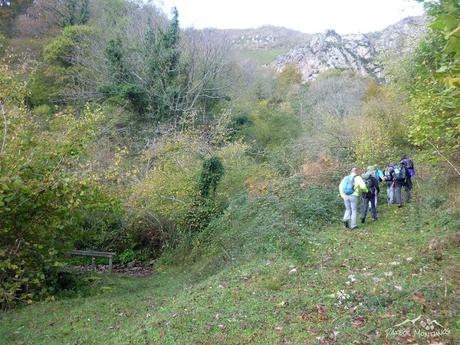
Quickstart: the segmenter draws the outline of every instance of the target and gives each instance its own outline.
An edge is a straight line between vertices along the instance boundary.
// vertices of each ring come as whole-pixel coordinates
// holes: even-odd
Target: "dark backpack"
[[[407,158],[405,160],[404,158],[401,162],[407,169],[410,177],[414,177],[416,175],[413,162],[411,159]]]
[[[375,177],[370,174],[365,177],[365,183],[368,190],[368,194],[375,194],[376,190],[376,186],[378,182],[376,181]]]
[[[396,180],[401,182],[405,182],[407,175],[406,167],[402,165],[396,165],[393,167],[394,171],[394,175]]]
[[[385,177],[385,181],[393,181],[393,174],[394,170],[393,166],[389,165],[391,166],[388,166],[385,170],[384,175]]]

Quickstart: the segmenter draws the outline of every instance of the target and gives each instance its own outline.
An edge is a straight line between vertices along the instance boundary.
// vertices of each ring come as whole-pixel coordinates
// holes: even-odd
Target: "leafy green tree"
[[[134,77],[130,67],[127,62],[121,38],[117,37],[116,39],[112,39],[108,42],[105,53],[108,66],[109,84],[101,87],[100,90],[104,95],[112,101],[123,104],[124,102],[128,102],[134,112],[135,112],[142,117],[149,108],[149,100],[146,91],[142,85],[137,83]]]
[[[431,1],[422,1],[432,19],[429,33],[412,60],[409,67],[409,76],[406,87],[409,91],[412,108],[410,132],[409,137],[414,144],[432,149],[435,156],[441,155],[445,158],[452,157],[459,153],[460,145],[460,12],[460,4],[455,0],[442,0],[437,2]]]
[[[175,118],[181,114],[180,106],[182,91],[182,77],[180,67],[180,32],[177,9],[173,9],[173,17],[166,31],[154,26],[150,23],[149,28],[146,32],[144,40],[141,45],[142,63],[146,66],[144,75],[140,78],[135,71],[139,68],[130,64],[130,53],[124,48],[122,39],[118,37],[109,41],[106,50],[109,79],[109,84],[104,86],[100,89],[108,98],[119,103],[128,102],[132,110],[139,115],[142,120],[148,119],[157,121]]]
[[[156,119],[175,118],[181,111],[177,107],[180,103],[181,92],[180,67],[180,51],[179,47],[180,37],[180,30],[178,18],[178,12],[175,7],[173,10],[173,16],[167,30],[163,31],[151,27],[146,33],[144,51],[146,64],[148,69],[146,87],[151,99],[151,109]]]
[[[31,99],[33,105],[38,105],[46,103],[56,103],[61,104],[72,100],[72,95],[68,90],[74,90],[82,87],[83,79],[89,79],[88,71],[81,65],[79,58],[91,47],[91,42],[94,38],[92,28],[85,26],[69,26],[64,29],[62,34],[45,47],[44,52],[44,60],[38,67],[36,71],[32,74],[30,83]],[[79,95],[73,97],[78,101]]]

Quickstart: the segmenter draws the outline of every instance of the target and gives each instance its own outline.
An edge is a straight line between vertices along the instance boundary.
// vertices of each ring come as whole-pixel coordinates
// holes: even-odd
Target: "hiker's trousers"
[[[362,214],[361,218],[365,220],[368,212],[369,207],[369,203],[370,205],[371,214],[373,219],[377,219],[377,211],[375,201],[377,193],[369,195],[368,197],[365,193],[362,197],[363,201],[363,205]]]
[[[406,183],[396,182],[395,191],[396,197],[396,201],[398,205],[402,205],[402,187],[404,187],[406,194],[406,203],[409,203],[411,199],[412,183],[410,178],[408,178]]]
[[[354,228],[357,226],[358,204],[358,197],[353,195],[345,195],[344,198],[345,211],[343,219],[344,222],[347,221],[349,222],[350,228]]]
[[[387,199],[389,204],[393,204],[394,202],[394,194],[395,190],[394,183],[392,182],[388,182],[387,185]]]

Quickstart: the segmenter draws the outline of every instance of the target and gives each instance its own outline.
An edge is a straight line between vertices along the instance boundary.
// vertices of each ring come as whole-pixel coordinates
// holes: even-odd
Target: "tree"
[[[412,110],[410,117],[411,123],[409,136],[412,143],[422,147],[427,147],[433,151],[432,157],[443,157],[453,166],[448,157],[459,159],[460,145],[460,80],[459,76],[460,72],[460,4],[454,0],[442,0],[437,2],[429,1],[422,1],[426,7],[430,16],[433,20],[429,26],[430,31],[411,61],[408,67],[409,73],[405,87],[409,91]]]
[[[85,87],[80,83],[86,73],[88,79],[90,73],[82,64],[80,58],[90,47],[95,34],[92,29],[86,26],[70,26],[65,28],[62,34],[45,47],[44,52],[44,60],[38,67],[36,71],[32,74],[30,83],[31,95],[31,100],[34,106],[46,103],[52,103],[63,104],[69,101],[72,96],[71,88],[72,89]]]
[[[25,12],[28,7],[33,3],[33,0],[0,0],[0,33],[5,35],[10,36],[14,33],[14,22],[20,14]]]
[[[89,0],[36,0],[27,10],[25,14],[20,15],[17,19],[16,26],[21,34],[29,36],[54,35],[67,26],[84,25],[88,23],[90,16],[90,11]]]

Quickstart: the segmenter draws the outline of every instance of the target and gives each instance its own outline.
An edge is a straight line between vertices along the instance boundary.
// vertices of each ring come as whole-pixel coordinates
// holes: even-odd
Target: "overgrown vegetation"
[[[154,6],[140,1],[77,0],[18,2],[7,11],[9,29],[1,28],[0,44],[0,304],[5,309],[38,303],[2,314],[1,338],[12,342],[51,343],[151,342],[174,343],[305,343],[384,343],[383,330],[421,312],[431,314],[452,330],[450,340],[458,336],[456,280],[458,214],[459,144],[459,6],[452,0],[425,3],[432,19],[429,34],[405,65],[396,67],[385,85],[347,71],[328,71],[306,84],[294,65],[277,74],[244,61],[233,60],[227,46],[202,31],[180,29],[179,14],[175,9],[169,18]],[[337,229],[342,205],[337,189],[338,182],[353,165],[381,165],[399,161],[402,154],[410,154],[416,163],[416,202],[405,210],[384,209],[383,221],[352,233]],[[155,267],[155,278],[138,279],[71,273],[65,253],[73,248],[117,251],[115,261],[125,264],[141,261]],[[109,303],[104,291],[116,292],[118,300]],[[102,323],[89,331],[87,319]],[[71,308],[71,318],[56,325]],[[44,316],[32,321],[28,311]],[[349,280],[357,274],[361,285]],[[413,301],[421,293],[426,302]],[[388,258],[400,263],[389,267]]]

